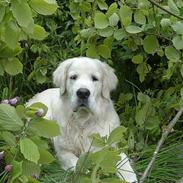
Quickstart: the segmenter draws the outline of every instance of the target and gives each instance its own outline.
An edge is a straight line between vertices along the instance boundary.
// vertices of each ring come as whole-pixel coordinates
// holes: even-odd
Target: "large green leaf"
[[[107,18],[105,14],[101,12],[97,12],[97,14],[96,12],[94,18],[95,28],[99,29],[103,29],[107,27],[108,27],[109,23]]]
[[[5,71],[9,74],[12,75],[16,75],[20,73],[22,73],[23,66],[21,62],[20,62],[18,58],[15,57],[10,59],[6,62],[5,61],[4,67]]]
[[[119,15],[118,17],[117,13],[113,13],[109,18],[109,22],[110,26],[116,26],[118,24],[119,20]]]
[[[4,34],[6,44],[11,48],[13,49],[16,48],[17,44],[19,40],[20,34],[20,29],[16,23],[16,22],[11,21],[6,23],[8,24],[5,27],[5,36]]]
[[[143,82],[144,81],[147,74],[148,73],[149,73],[151,69],[150,65],[146,64],[148,63],[143,62],[141,63],[137,66],[137,71],[139,75],[140,82]]]
[[[13,15],[16,19],[19,25],[24,27],[28,27],[31,24],[33,24],[33,22],[31,10],[27,2],[23,0],[18,0],[20,1],[14,0],[12,0],[11,3],[11,8]]]
[[[109,37],[113,35],[114,29],[112,27],[108,27],[104,29],[99,29],[98,31],[100,36],[105,37]]]
[[[36,164],[30,161],[24,160],[23,163],[22,167],[23,165],[23,175],[30,176],[37,175],[38,177],[41,171],[40,168],[40,165],[38,164]]]
[[[12,175],[10,179],[10,183],[14,183],[15,179],[19,177],[22,173],[22,164],[23,162],[22,161],[20,162],[14,160],[12,164],[13,166]]]
[[[126,37],[127,35],[124,30],[125,29],[118,29],[114,31],[114,38],[119,41]]]
[[[128,33],[135,34],[142,32],[143,29],[141,27],[134,25],[130,25],[126,27],[126,30]]]
[[[122,23],[125,27],[131,24],[132,18],[132,11],[130,7],[128,6],[122,6],[119,11],[120,18]]]
[[[99,55],[107,59],[107,58],[111,58],[111,50],[107,45],[103,44],[98,46],[98,51]]]
[[[174,37],[172,41],[174,46],[177,50],[179,50],[183,49],[183,41],[182,36],[178,36],[178,35]]]
[[[165,48],[165,54],[168,59],[174,62],[180,61],[180,56],[181,58],[180,52],[173,47],[171,46],[169,46]]]
[[[146,18],[142,11],[137,10],[134,15],[134,18],[135,22],[141,25],[147,24],[146,23]]]
[[[132,62],[135,64],[139,64],[143,62],[143,55],[141,54],[139,54],[132,57]]]
[[[157,38],[155,37],[157,36],[152,35],[148,35],[144,38],[143,45],[144,49],[147,53],[152,54],[154,54],[157,50],[159,46],[159,43]]]
[[[21,53],[22,49],[18,43],[16,46],[16,47],[17,48],[11,49],[7,46],[0,47],[0,51],[1,55],[0,53],[0,58],[6,58],[13,57]]]
[[[30,0],[29,3],[32,8],[38,13],[44,15],[50,15],[54,13],[55,13],[55,10],[56,12],[58,6],[57,5],[56,1],[54,0]]]
[[[105,142],[105,138],[100,136],[100,134],[96,133],[91,135],[92,141],[92,146],[99,147],[104,147],[106,143]]]
[[[5,14],[5,6],[0,5],[0,11],[1,9],[0,14],[0,23],[3,19]]]
[[[41,164],[49,164],[55,160],[55,159],[50,152],[43,148],[39,148],[40,157],[39,162]]]
[[[54,136],[60,135],[60,128],[58,124],[54,121],[48,120],[47,119],[39,118],[37,121],[31,124],[31,128],[35,131],[37,135],[47,138],[56,137]]]
[[[1,139],[5,141],[7,144],[7,145],[12,146],[16,146],[17,143],[16,138],[11,132],[7,131],[4,131],[0,133]]]
[[[124,133],[125,133],[127,129],[123,126],[122,126],[115,128],[110,134],[108,139],[107,142],[109,144],[116,143],[120,141],[124,138]]]
[[[23,155],[24,155],[25,159],[26,159],[32,162],[37,163],[38,163],[38,161],[40,158],[40,154],[37,146],[31,139],[27,138],[24,138],[20,140],[20,150]]]
[[[171,12],[173,12],[175,14],[179,15],[180,13],[178,8],[173,0],[168,0],[168,6]]]
[[[16,131],[20,130],[23,125],[23,122],[19,117],[16,112],[15,108],[7,104],[0,104],[0,128],[6,129],[7,130]]]
[[[108,8],[108,6],[106,2],[104,1],[106,0],[97,0],[97,4],[100,9],[103,10],[107,10]]]
[[[43,27],[39,26],[41,25],[34,24],[33,27],[33,33],[29,36],[31,36],[31,38],[39,40],[42,40],[48,36],[48,34]]]
[[[180,21],[176,21],[172,26],[173,30],[178,34],[183,34],[183,23]]]

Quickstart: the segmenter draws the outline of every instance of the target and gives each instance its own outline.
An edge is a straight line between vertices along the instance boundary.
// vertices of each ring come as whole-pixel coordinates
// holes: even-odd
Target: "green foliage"
[[[4,153],[4,157],[0,161],[4,162],[0,167],[0,168],[4,169],[4,163],[12,165],[12,170],[7,175],[7,171],[2,171],[0,175],[1,181],[5,182],[7,181],[12,183],[17,182],[21,182],[25,183],[32,179],[32,181],[40,182],[39,181],[33,180],[34,176],[39,176],[40,170],[41,165],[48,164],[54,161],[55,159],[49,151],[48,142],[41,136],[52,137],[56,136],[60,134],[60,129],[56,122],[50,121],[43,118],[37,116],[38,109],[45,109],[45,113],[42,115],[44,116],[46,112],[46,106],[40,103],[36,103],[31,106],[26,108],[20,105],[19,104],[16,108],[11,106],[8,104],[0,104],[0,122],[1,120],[0,127],[0,131],[1,143],[4,144],[0,146],[0,151]],[[35,131],[33,125],[37,124],[36,125],[37,129],[44,127],[43,130],[45,130],[44,134],[49,131],[52,131],[46,135],[39,134]]]

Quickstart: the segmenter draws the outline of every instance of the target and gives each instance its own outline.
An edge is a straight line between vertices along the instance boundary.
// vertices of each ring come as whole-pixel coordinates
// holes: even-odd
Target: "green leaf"
[[[163,79],[169,80],[173,74],[175,67],[176,66],[175,63],[171,62],[173,61],[168,61],[168,69],[166,70],[164,76],[163,74]]]
[[[116,2],[115,2],[111,4],[108,9],[106,13],[106,14],[109,18],[113,13],[116,13],[118,9],[117,8],[118,6]]]
[[[86,52],[86,56],[92,58],[98,58],[99,57],[98,54],[96,46],[93,44],[91,44],[88,48]]]
[[[58,6],[57,5],[56,1],[54,0],[30,0],[29,3],[30,6],[38,13],[44,15],[50,15],[54,13],[55,13],[55,10],[56,12]]]
[[[180,92],[181,96],[182,101],[183,99],[183,88],[181,88]]]
[[[48,35],[48,34],[43,27],[39,26],[41,25],[34,24],[33,27],[33,34],[29,35],[32,36],[30,37],[37,40],[41,40],[45,39]]]
[[[114,38],[119,41],[126,37],[127,36],[124,30],[125,29],[118,29],[116,30],[115,30],[114,34]]]
[[[55,160],[55,159],[50,152],[46,150],[43,148],[39,148],[40,157],[39,162],[41,164],[49,164]]]
[[[5,63],[4,68],[7,73],[11,75],[16,75],[20,73],[22,73],[23,67],[22,63],[20,62],[18,58],[14,57],[15,58],[11,58]]]
[[[24,155],[25,159],[26,159],[37,164],[39,159],[40,159],[40,155],[37,145],[30,139],[28,138],[24,138],[20,140],[20,149],[22,154]]]
[[[139,75],[140,82],[143,82],[144,81],[147,74],[148,73],[150,72],[151,68],[149,65],[144,62],[140,64],[137,66],[137,71]]]
[[[34,130],[37,135],[47,138],[56,137],[54,136],[60,135],[60,127],[55,121],[47,120],[48,119],[39,118],[38,120],[30,125],[33,130]]]
[[[10,146],[15,146],[17,143],[15,136],[10,132],[8,131],[4,131],[0,133],[0,135],[2,139],[3,140]]]
[[[109,22],[110,26],[116,26],[118,24],[119,20],[119,15],[118,17],[117,13],[113,13],[109,18]]]
[[[102,10],[107,10],[108,8],[108,6],[106,2],[104,1],[106,0],[97,0],[97,4],[101,11]]]
[[[21,53],[22,51],[22,49],[18,43],[15,49],[11,49],[7,46],[0,47],[0,54],[1,52],[0,57],[1,58],[6,58],[13,57]]]
[[[100,45],[98,47],[98,54],[103,57],[107,59],[107,58],[111,58],[111,49],[107,46],[104,44]]]
[[[126,30],[128,33],[135,34],[142,32],[143,29],[140,27],[134,25],[130,25],[126,27]]]
[[[0,11],[1,9],[0,14],[0,23],[3,19],[5,14],[5,6],[1,5],[0,6]]]
[[[39,164],[36,164],[30,161],[24,160],[23,163],[22,167],[23,165],[23,175],[30,176],[32,177],[32,175],[38,175],[39,177],[40,172],[41,172]]]
[[[16,48],[17,44],[19,40],[20,34],[20,29],[15,22],[11,21],[6,23],[8,24],[5,26],[5,36],[4,34],[6,44],[11,48],[13,49]]]
[[[31,24],[33,24],[33,22],[31,10],[27,2],[22,0],[16,1],[18,0],[12,0],[11,3],[11,8],[13,15],[17,21],[20,26],[27,27]]]
[[[19,177],[22,173],[22,161],[20,162],[13,160],[12,166],[13,165],[12,175],[10,179],[10,183],[14,183],[15,179]]]
[[[134,18],[135,22],[141,25],[147,24],[146,23],[146,18],[143,13],[142,11],[137,10],[134,15]]]
[[[130,25],[132,20],[132,11],[130,7],[128,6],[122,6],[119,11],[120,18],[123,25],[126,27]]]
[[[97,12],[96,14],[95,12],[94,20],[95,28],[99,29],[103,29],[107,27],[108,27],[109,23],[107,18],[105,14],[101,12]]]
[[[21,129],[23,125],[23,122],[19,117],[16,112],[15,108],[7,104],[0,104],[0,128],[7,129],[5,130],[17,131]]]
[[[180,71],[183,79],[183,65],[182,63]]]
[[[180,21],[176,21],[172,26],[173,30],[178,34],[183,34],[183,23]]]
[[[148,119],[146,125],[146,129],[153,131],[151,130],[155,129],[159,130],[159,127],[160,121],[158,116],[153,116],[149,118]]]
[[[103,180],[102,178],[102,183],[126,183],[126,181],[121,180],[118,178],[104,178]]]
[[[135,64],[139,64],[143,62],[143,55],[141,54],[139,54],[132,57],[132,62]]]
[[[179,10],[176,5],[174,1],[172,0],[168,0],[168,6],[171,12],[177,15],[181,14],[180,13]]]
[[[165,48],[165,54],[168,59],[174,62],[179,62],[180,60],[180,56],[181,58],[180,52],[173,47],[171,46],[169,46]]]
[[[104,29],[99,29],[99,31],[98,31],[100,36],[105,37],[109,37],[113,35],[114,29],[112,27],[108,27]]]
[[[155,37],[157,36],[152,35],[148,35],[144,38],[143,42],[143,46],[145,51],[150,54],[154,54],[157,50],[159,47],[159,43],[157,38]]]
[[[170,19],[166,18],[162,18],[160,23],[163,28],[165,28],[171,25],[171,23]]]
[[[115,128],[110,134],[108,139],[107,142],[109,144],[120,142],[122,139],[123,137],[124,139],[124,133],[125,133],[127,129],[123,126],[122,126]]]
[[[105,138],[100,136],[100,134],[96,133],[97,134],[93,134],[91,135],[92,141],[92,146],[99,147],[104,147],[106,143],[105,142]]]
[[[183,41],[182,36],[175,36],[172,41],[174,46],[177,50],[179,50],[183,49]]]

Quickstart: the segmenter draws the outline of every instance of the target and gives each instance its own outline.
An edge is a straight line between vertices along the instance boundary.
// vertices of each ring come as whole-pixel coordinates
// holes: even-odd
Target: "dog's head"
[[[106,100],[110,100],[110,92],[116,88],[117,82],[117,78],[115,74],[113,69],[108,65],[98,60],[85,57],[78,57],[69,59],[61,63],[58,67],[53,74],[53,80],[55,85],[61,89],[61,95],[67,95],[70,101],[70,102],[74,112],[81,108],[85,108],[90,110],[94,112],[98,101],[102,99]]]

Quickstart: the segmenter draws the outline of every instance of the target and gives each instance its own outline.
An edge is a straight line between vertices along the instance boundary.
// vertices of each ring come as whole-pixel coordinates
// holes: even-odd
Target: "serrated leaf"
[[[141,25],[147,24],[146,23],[146,18],[142,11],[137,10],[134,15],[134,18],[135,22]]]
[[[15,57],[14,58],[10,58],[4,65],[4,68],[7,73],[11,75],[16,75],[20,73],[22,73],[23,67],[23,66],[19,59]]]
[[[119,41],[126,37],[127,36],[124,30],[125,29],[118,29],[114,31],[114,38]]]
[[[104,29],[99,29],[98,33],[99,33],[100,36],[105,37],[109,37],[113,35],[114,29],[112,27],[108,27]]]
[[[171,25],[171,23],[170,19],[166,18],[162,18],[160,23],[163,28],[165,28]]]
[[[15,22],[11,21],[6,23],[8,24],[5,26],[5,36],[4,34],[5,41],[8,46],[13,49],[16,48],[17,44],[19,40],[20,34],[20,29]]]
[[[10,178],[10,183],[13,183],[17,177],[18,178],[22,173],[22,164],[23,162],[22,161],[20,162],[13,160],[12,166],[13,164],[12,174]]]
[[[143,55],[139,54],[132,57],[132,62],[135,64],[139,64],[143,62]]]
[[[100,134],[96,133],[97,134],[93,134],[91,135],[92,141],[92,146],[99,147],[104,147],[106,143],[105,142],[105,138],[100,136]]]
[[[17,143],[15,136],[10,132],[9,131],[5,131],[0,133],[1,139],[5,141],[9,146],[15,146]]]
[[[104,1],[106,0],[97,0],[97,4],[100,9],[103,10],[107,10],[108,8],[108,6],[106,2]]]
[[[118,24],[119,20],[119,15],[118,17],[117,13],[113,13],[109,18],[109,22],[110,26],[116,26]]]
[[[15,108],[7,104],[0,104],[0,128],[7,129],[5,130],[17,131],[21,129],[23,125],[23,122],[19,117],[16,112]]]
[[[31,127],[39,137],[40,136],[47,138],[56,137],[54,136],[60,135],[60,126],[54,121],[49,120],[41,118],[38,119],[38,120],[30,125]]]
[[[95,12],[94,20],[95,28],[99,29],[103,29],[107,27],[108,27],[109,23],[107,18],[105,14],[101,12],[97,12],[96,14]]]
[[[175,36],[172,41],[174,46],[177,50],[179,50],[183,49],[183,41],[182,36]]]
[[[55,159],[50,152],[43,148],[39,148],[40,157],[39,162],[41,164],[49,164],[55,160]]]
[[[130,25],[132,20],[132,11],[130,7],[128,6],[122,6],[119,11],[120,18],[123,25],[126,27]]]
[[[165,48],[165,54],[168,59],[173,61],[174,62],[180,61],[180,56],[181,58],[180,52],[173,47],[171,46],[169,46]]]
[[[128,33],[135,34],[142,32],[143,29],[140,27],[134,25],[130,25],[126,27],[126,30]]]
[[[103,44],[101,45],[99,45],[98,48],[98,54],[103,57],[107,59],[107,58],[111,58],[111,49],[107,46]]]
[[[39,26],[41,25],[34,24],[33,27],[33,33],[29,36],[31,36],[31,38],[38,40],[42,40],[46,38],[48,35],[48,34],[43,27]]]
[[[179,10],[176,5],[174,1],[172,0],[168,0],[168,6],[171,12],[177,15],[181,14],[180,13]]]
[[[23,163],[22,168],[23,166],[23,175],[30,176],[36,175],[39,176],[40,172],[41,172],[40,167],[39,165],[34,163],[30,161],[24,160]]]
[[[176,21],[172,26],[173,30],[178,34],[183,34],[183,23],[180,21]]]
[[[122,126],[115,128],[110,134],[107,140],[107,143],[110,144],[119,142],[123,139],[121,138],[124,138],[124,133],[125,133],[127,129],[123,126]]]
[[[31,24],[33,23],[32,15],[31,10],[27,2],[25,1],[23,1],[19,0],[21,1],[12,0],[11,3],[11,8],[13,15],[17,21],[20,26],[27,27]]]
[[[37,146],[31,139],[27,138],[24,138],[20,140],[20,149],[21,153],[25,156],[23,157],[28,160],[37,164],[39,159],[40,159],[40,154]]]
[[[117,10],[118,6],[116,2],[115,2],[111,4],[108,9],[106,13],[106,14],[108,17],[112,15],[112,14],[117,12],[118,8]]]
[[[157,36],[152,35],[148,35],[144,38],[143,42],[143,46],[145,51],[150,54],[154,54],[157,50],[159,47],[159,43],[157,38],[155,37]]]
[[[50,15],[54,13],[55,13],[55,10],[56,12],[58,6],[57,5],[56,1],[54,0],[30,0],[29,3],[32,8],[38,13],[44,15]]]

